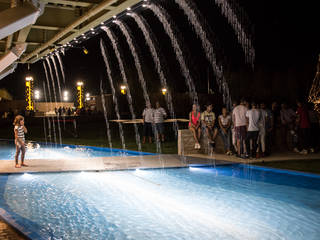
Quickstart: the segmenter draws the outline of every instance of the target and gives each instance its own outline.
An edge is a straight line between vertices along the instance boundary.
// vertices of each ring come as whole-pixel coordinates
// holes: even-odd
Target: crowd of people
[[[311,108],[308,109],[306,104],[301,101],[297,101],[297,107],[295,111],[282,102],[280,109],[275,101],[272,104],[271,109],[267,109],[266,104],[262,102],[258,104],[254,102],[249,103],[245,99],[241,99],[240,103],[234,102],[230,113],[228,113],[227,108],[223,107],[218,119],[213,111],[213,106],[210,102],[205,106],[206,110],[201,113],[198,105],[194,104],[192,110],[189,114],[189,128],[193,135],[195,142],[194,149],[201,149],[201,144],[200,139],[203,134],[207,139],[210,144],[214,149],[216,138],[220,134],[224,144],[225,153],[228,155],[236,154],[237,157],[244,158],[256,158],[263,157],[271,153],[272,146],[275,145],[276,131],[280,130],[281,134],[282,144],[289,150],[303,154],[313,153],[319,144],[319,115]]]

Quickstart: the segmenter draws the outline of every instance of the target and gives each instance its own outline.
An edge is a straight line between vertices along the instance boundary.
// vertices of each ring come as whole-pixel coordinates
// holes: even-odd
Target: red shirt
[[[309,120],[308,113],[307,109],[303,107],[298,107],[297,112],[297,116],[298,114],[300,118],[299,127],[302,128],[310,128],[310,124]]]

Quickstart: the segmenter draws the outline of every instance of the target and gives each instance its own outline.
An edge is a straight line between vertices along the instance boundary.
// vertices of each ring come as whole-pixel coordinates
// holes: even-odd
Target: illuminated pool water
[[[201,167],[149,170],[98,172],[34,174],[13,174],[0,176],[0,196],[1,214],[8,218],[33,239],[153,239],[157,240],[188,239],[273,239],[320,239],[320,175],[302,175],[288,172],[236,165],[213,168]]]
[[[63,146],[57,145],[58,146],[41,144],[39,148],[31,148],[27,149],[25,158],[28,159],[70,159],[81,158],[100,157],[121,156],[150,155],[151,153],[140,152],[127,150],[115,149],[106,148],[98,147],[78,146],[74,145],[61,145]],[[15,153],[15,144],[4,144],[0,146],[0,160],[10,160],[14,159]]]

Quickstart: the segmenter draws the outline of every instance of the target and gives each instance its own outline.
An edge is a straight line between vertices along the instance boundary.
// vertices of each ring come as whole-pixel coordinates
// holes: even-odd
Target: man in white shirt
[[[165,139],[164,132],[164,124],[163,126],[164,119],[167,115],[164,109],[164,108],[161,107],[159,102],[156,102],[156,109],[154,111],[154,120],[156,127],[157,137],[158,141],[160,141],[160,137],[161,135],[161,140],[163,143]]]
[[[146,141],[146,137],[150,138],[149,139],[149,143],[152,143],[152,133],[153,133],[152,129],[152,125],[154,121],[154,109],[152,109],[150,101],[146,103],[146,107],[144,110],[142,115],[143,117],[143,145]]]
[[[265,156],[266,146],[266,123],[269,121],[270,117],[269,112],[265,109],[265,105],[266,104],[262,103],[260,105],[261,118],[259,124],[259,131],[258,144],[258,148],[257,152],[261,152],[261,155],[259,156],[263,157]],[[261,144],[261,148],[260,150],[260,146]]]
[[[254,103],[251,104],[252,108],[253,109],[248,110],[246,114],[246,116],[248,120],[248,128],[246,142],[247,154],[251,153],[250,156],[254,158],[256,158],[257,145],[257,141],[259,133],[259,123],[261,119],[261,112],[257,109],[256,108],[256,104]],[[250,151],[250,142],[252,139],[252,151]]]
[[[240,105],[236,106],[233,110],[232,114],[232,118],[235,130],[235,133],[237,141],[237,156],[239,157],[244,156],[244,145],[246,137],[247,127],[247,122],[246,113],[248,109],[245,106],[245,99],[241,99]]]

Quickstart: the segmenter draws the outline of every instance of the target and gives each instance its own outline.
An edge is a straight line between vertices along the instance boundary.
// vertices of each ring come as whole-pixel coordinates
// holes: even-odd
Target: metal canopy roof
[[[26,50],[17,62],[22,63],[33,63],[60,46],[80,37],[83,34],[98,26],[101,22],[105,22],[126,9],[138,3],[141,0],[107,0],[103,1],[97,0],[86,0],[82,1],[66,0],[38,0],[45,5],[44,11],[41,16],[40,15],[34,24],[22,29],[3,39],[0,39],[0,59],[4,55],[16,44],[26,42],[27,46]],[[0,12],[13,6],[16,2],[16,0],[0,0]]]

